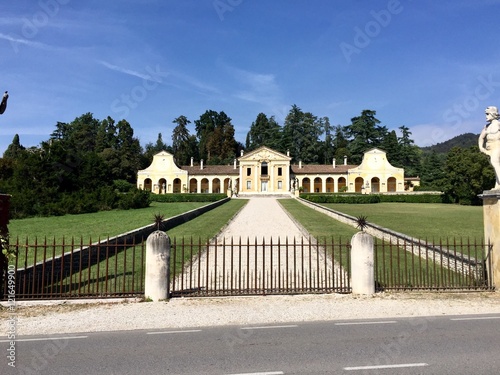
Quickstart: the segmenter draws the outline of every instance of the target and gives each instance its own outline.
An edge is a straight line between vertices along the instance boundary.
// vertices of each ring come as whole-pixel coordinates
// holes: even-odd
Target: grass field
[[[145,248],[140,244],[116,253],[113,248],[109,249],[109,258],[79,272],[74,272],[72,276],[51,284],[47,283],[45,292],[49,293],[51,288],[62,288],[70,293],[80,290],[80,294],[90,294],[101,293],[105,295],[109,293],[127,292],[144,290],[144,254]],[[246,200],[232,200],[190,221],[171,229],[168,233],[173,243],[174,236],[179,243],[183,237],[196,239],[200,238],[204,241],[217,235],[222,227],[249,201]],[[167,206],[171,212],[184,212],[191,208],[191,204],[165,203],[156,205],[155,209],[148,213],[143,213],[147,221],[145,225],[151,222],[152,214],[157,213],[159,208]],[[182,264],[181,253],[177,251],[175,262],[177,268]],[[190,257],[190,253],[184,253],[186,258]],[[136,211],[127,211],[131,216]],[[124,213],[116,211],[120,217]],[[29,254],[33,256],[32,249]],[[37,256],[37,261],[42,260]],[[30,258],[30,263],[34,262]]]
[[[10,221],[9,226],[10,237],[14,239],[18,237],[21,241],[28,237],[33,240],[36,236],[40,241],[46,238],[51,241],[55,238],[57,243],[61,243],[63,238],[70,239],[73,237],[78,240],[82,237],[86,243],[91,237],[94,242],[99,238],[111,237],[141,227],[152,224],[154,215],[159,213],[165,215],[165,219],[208,204],[204,202],[164,203],[153,202],[150,207],[141,209],[131,210],[116,210],[85,214],[30,218]]]
[[[416,237],[425,234],[420,238],[446,237],[439,234],[444,232],[454,234],[458,237],[476,239],[480,242],[482,238],[482,222],[478,226],[479,216],[482,220],[482,212],[476,207],[422,204],[381,203],[372,205],[336,204],[324,205],[353,216],[368,215],[368,220],[379,225]],[[426,287],[440,288],[445,284],[460,287],[475,287],[475,279],[442,267],[438,264],[428,259],[424,260],[400,247],[388,244],[376,238],[375,245],[376,278],[380,287],[385,288],[415,287],[417,284]],[[359,230],[346,224],[341,223],[330,217],[307,207],[295,200],[280,200],[282,206],[304,226],[312,236],[328,243],[332,239],[340,244],[350,243],[350,239]],[[342,264],[348,264],[348,253],[345,246],[341,246]],[[466,225],[470,219],[476,225]],[[440,226],[440,221],[446,224]],[[410,217],[415,213],[415,218]]]
[[[401,203],[380,203],[376,204],[323,204],[323,206],[348,214],[355,217],[366,216],[369,222],[424,240],[460,238],[466,240],[481,242],[484,236],[482,207],[445,204],[423,204]]]

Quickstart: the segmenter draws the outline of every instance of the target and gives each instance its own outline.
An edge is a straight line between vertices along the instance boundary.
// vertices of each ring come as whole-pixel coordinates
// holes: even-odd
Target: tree
[[[421,161],[420,155],[421,153],[419,148],[413,144],[415,143],[410,137],[412,133],[408,130],[410,129],[404,125],[399,127],[402,134],[400,138],[398,138],[400,158],[401,166],[405,168],[405,173],[410,176],[415,176],[418,174],[419,168]]]
[[[4,158],[17,159],[22,151],[26,148],[20,144],[20,139],[18,134],[15,134],[11,144],[9,145],[3,155]]]
[[[182,115],[172,121],[178,125],[173,129],[172,136],[172,147],[174,158],[178,165],[186,165],[189,163],[190,157],[194,156],[193,153],[190,135],[187,125],[192,122]]]
[[[349,150],[351,154],[352,161],[357,164],[361,163],[364,152],[375,147],[379,147],[387,131],[387,129],[378,125],[380,122],[375,116],[377,111],[369,110],[363,110],[360,116],[355,117],[351,119],[351,124],[345,128],[345,132],[349,141]]]
[[[495,174],[493,169],[489,162],[488,157],[480,152],[478,146],[474,146],[466,149],[458,147],[452,148],[448,154],[445,167],[445,180],[444,191],[452,202],[463,204],[481,204],[482,201],[478,197],[483,191],[491,188],[495,183]]]
[[[381,147],[386,153],[387,159],[393,166],[402,168],[404,165],[401,154],[400,150],[400,146],[396,132],[397,131],[391,130],[387,135],[382,142]]]
[[[201,116],[199,120],[195,120],[195,127],[198,140],[200,157],[205,160],[209,164],[216,164],[229,162],[235,157],[237,149],[237,143],[234,137],[235,131],[230,118],[223,112],[218,113],[212,110],[208,110]]]
[[[325,136],[322,147],[323,149],[323,157],[321,161],[323,164],[327,164],[332,163],[335,156],[334,151],[335,153],[334,142],[334,137],[332,134],[334,127],[330,125],[329,117],[324,117],[319,119],[319,125],[323,130]]]
[[[334,128],[334,138],[333,142],[334,152],[335,161],[339,163],[343,162],[343,158],[346,157],[350,158],[350,152],[348,147],[349,143],[346,137],[345,132],[345,128],[339,125]]]
[[[258,113],[256,120],[252,124],[246,138],[246,148],[249,152],[262,146],[266,146],[277,150],[281,150],[281,129],[273,115],[270,119],[263,113]]]
[[[318,120],[316,116],[309,112],[304,113],[297,105],[293,105],[285,119],[283,130],[283,140],[284,148],[290,151],[292,158],[296,161],[301,160],[307,163],[318,163],[322,152],[322,146],[319,138],[323,133],[322,125]]]

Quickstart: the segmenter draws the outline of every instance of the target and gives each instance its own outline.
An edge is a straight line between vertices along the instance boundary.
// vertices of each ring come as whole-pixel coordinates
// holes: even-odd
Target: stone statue
[[[490,161],[495,171],[496,179],[495,190],[500,190],[500,122],[499,120],[500,116],[497,107],[490,106],[485,109],[486,120],[487,122],[481,133],[478,142],[480,151],[484,153],[490,157]]]
[[[9,96],[7,91],[6,90],[3,96],[2,100],[0,104],[0,114],[2,114],[4,113],[7,106],[7,100]]]

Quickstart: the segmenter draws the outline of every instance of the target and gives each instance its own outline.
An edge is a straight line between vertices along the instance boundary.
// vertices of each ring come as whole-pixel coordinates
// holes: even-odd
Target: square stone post
[[[375,294],[375,281],[374,258],[374,239],[370,234],[363,232],[358,232],[351,238],[351,286],[353,294],[370,295]]]
[[[492,286],[499,290],[500,288],[500,201],[500,190],[489,190],[484,192],[480,197],[483,201],[484,238],[486,245],[489,243],[492,245],[492,250],[490,254],[491,260],[486,262],[488,279],[492,281]],[[488,251],[487,246],[484,250]]]
[[[154,301],[168,300],[170,291],[170,239],[166,233],[161,231],[155,231],[148,236],[146,243],[145,282],[145,298]]]

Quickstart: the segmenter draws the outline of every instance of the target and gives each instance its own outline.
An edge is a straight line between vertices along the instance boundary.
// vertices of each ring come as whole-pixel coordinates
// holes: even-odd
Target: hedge
[[[346,194],[300,194],[300,197],[306,200],[316,203],[349,203],[356,204],[379,203],[381,198],[377,195]]]
[[[316,194],[309,194],[300,194],[300,197],[306,200],[316,203],[340,203],[363,204],[385,202],[414,203],[449,203],[449,202],[444,195],[434,194],[364,194]]]
[[[391,202],[412,203],[449,203],[442,194],[391,194],[387,195],[381,194],[379,196],[381,202]]]
[[[176,193],[174,194],[150,194],[151,201],[156,202],[172,203],[177,202],[213,202],[218,201],[227,197],[227,194],[210,194]]]

